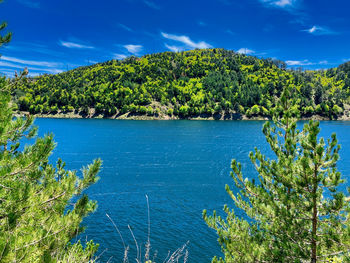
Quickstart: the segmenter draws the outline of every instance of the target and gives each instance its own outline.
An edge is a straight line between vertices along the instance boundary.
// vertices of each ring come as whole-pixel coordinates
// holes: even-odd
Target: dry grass
[[[150,236],[151,232],[150,209],[148,196],[146,195],[147,204],[148,218],[148,229],[147,240],[144,246],[144,253],[142,253],[142,245],[140,246],[129,224],[128,228],[133,239],[135,243],[137,257],[135,258],[136,263],[156,263],[157,257],[157,252],[156,250],[153,256],[150,260],[151,248]],[[189,242],[187,241],[184,245],[173,252],[172,253],[169,251],[166,258],[162,261],[158,262],[169,263],[178,263],[180,262],[187,263],[189,254],[187,248]],[[130,262],[128,257],[129,253],[129,246],[125,244],[124,239],[119,229],[111,217],[107,213],[106,215],[112,223],[118,234],[122,242],[124,248],[124,252],[123,263],[128,263]],[[111,262],[111,257],[108,262]]]

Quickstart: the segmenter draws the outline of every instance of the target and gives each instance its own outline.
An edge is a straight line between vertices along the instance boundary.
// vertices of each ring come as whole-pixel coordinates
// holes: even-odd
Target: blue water
[[[130,249],[130,260],[134,261],[136,247],[127,226],[131,226],[138,242],[141,247],[147,240],[147,205],[145,195],[149,197],[150,205],[152,254],[157,251],[157,261],[162,263],[169,250],[174,251],[188,241],[189,262],[209,262],[214,255],[221,255],[215,232],[208,228],[202,218],[202,209],[207,209],[210,214],[214,210],[221,211],[224,204],[234,205],[224,190],[225,184],[233,185],[229,175],[231,159],[235,158],[242,163],[244,175],[248,177],[257,176],[248,158],[248,153],[256,146],[264,152],[269,153],[269,149],[261,130],[263,122],[257,121],[134,121],[112,120],[52,119],[37,119],[36,124],[40,127],[39,131],[40,135],[50,132],[54,132],[57,145],[51,160],[55,160],[59,157],[66,161],[68,168],[77,170],[99,157],[104,161],[99,182],[91,187],[87,192],[91,198],[98,201],[98,210],[83,221],[87,228],[82,238],[86,237],[100,244],[99,252],[101,261],[120,262],[123,256],[123,248],[121,240],[106,215],[107,212],[117,225]],[[339,168],[346,178],[350,178],[350,122],[338,122],[324,121],[321,125],[321,135],[328,138],[335,131],[342,146]]]

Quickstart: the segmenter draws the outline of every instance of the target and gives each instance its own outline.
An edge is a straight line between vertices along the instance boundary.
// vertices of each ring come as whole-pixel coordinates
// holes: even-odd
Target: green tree
[[[343,109],[337,105],[334,105],[332,109],[332,111],[336,116],[340,114],[341,112],[342,114]]]
[[[224,259],[213,258],[213,262],[324,262],[336,257],[344,262],[350,259],[350,233],[349,229],[350,213],[349,197],[336,188],[344,181],[336,168],[336,164],[339,158],[338,152],[340,148],[334,133],[327,144],[323,138],[317,139],[320,131],[319,122],[311,121],[303,126],[302,132],[297,129],[297,118],[293,100],[289,99],[289,90],[285,88],[273,117],[274,123],[266,122],[263,128],[263,132],[276,158],[272,159],[268,158],[257,149],[249,155],[258,173],[258,183],[243,177],[241,166],[236,160],[232,160],[232,171],[231,176],[239,192],[235,193],[226,185],[226,190],[235,203],[237,210],[231,210],[225,205],[226,220],[215,213],[208,217],[206,211],[202,214],[208,226],[216,230],[219,236],[218,240],[224,254]]]
[[[0,77],[0,262],[87,262],[91,260],[98,246],[90,242],[83,246],[80,242],[73,244],[69,242],[85,229],[80,225],[83,218],[96,209],[96,202],[92,201],[83,193],[85,189],[98,180],[97,174],[101,165],[101,161],[97,160],[83,170],[83,174],[80,178],[75,171],[64,170],[65,164],[59,159],[55,168],[48,160],[55,146],[52,135],[48,135],[42,138],[37,138],[32,145],[21,146],[28,139],[35,139],[37,128],[33,126],[33,117],[29,116],[23,117],[15,117],[14,113],[15,105],[11,101],[10,90],[28,73],[25,71],[13,80],[8,80],[4,77]],[[9,42],[11,34],[7,34],[5,37],[0,37],[0,45]],[[1,29],[6,28],[3,23]]]
[[[308,107],[314,107],[313,112],[302,110],[302,117],[311,117],[317,114],[329,118],[339,117],[347,113],[350,100],[350,80],[349,67],[347,63],[341,65],[337,68],[323,71],[304,71],[286,70],[281,61],[276,63],[269,59],[261,59],[236,53],[232,51],[223,49],[190,50],[179,53],[167,52],[119,61],[114,60],[75,69],[57,74],[43,75],[32,78],[27,82],[12,91],[14,102],[19,105],[20,111],[28,111],[34,114],[49,112],[52,106],[57,106],[58,113],[73,109],[84,117],[89,116],[82,109],[96,109],[96,116],[101,115],[105,117],[116,116],[127,113],[147,115],[153,116],[157,114],[154,105],[160,105],[165,114],[168,109],[174,109],[173,113],[176,117],[183,118],[194,117],[200,114],[209,116],[216,113],[245,113],[248,117],[257,116],[270,116],[269,112],[276,105],[276,97],[280,96],[284,86],[290,85],[295,86],[293,95],[300,100],[301,109]],[[331,110],[335,104],[344,110],[337,115]],[[151,114],[141,106],[154,108]],[[31,102],[29,106],[27,100]]]
[[[254,107],[253,105],[250,111],[251,114],[254,115],[258,115],[260,113],[260,109],[258,105],[254,105]]]
[[[5,36],[0,35],[0,47],[10,42],[12,37],[12,33],[10,32],[9,32],[4,35]],[[5,30],[7,26],[7,22],[2,22],[0,25],[0,31]],[[4,0],[0,0],[0,3],[4,2],[2,1]]]
[[[91,200],[82,192],[89,186],[98,180],[97,175],[101,165],[101,161],[97,160],[92,164],[83,169],[83,177],[79,178],[76,172],[65,170],[63,161],[58,160],[56,168],[47,161],[55,146],[52,135],[48,135],[42,138],[37,138],[34,144],[21,148],[21,144],[27,139],[35,138],[37,128],[32,126],[33,118],[29,116],[22,118],[15,118],[10,100],[10,96],[6,89],[7,81],[3,77],[0,82],[0,213],[0,262],[55,262],[71,256],[77,258],[77,262],[82,262],[91,258],[98,247],[90,242],[84,250],[80,243],[70,245],[69,241],[84,230],[80,225],[83,218],[96,209],[96,203]],[[71,205],[72,200],[76,201]]]

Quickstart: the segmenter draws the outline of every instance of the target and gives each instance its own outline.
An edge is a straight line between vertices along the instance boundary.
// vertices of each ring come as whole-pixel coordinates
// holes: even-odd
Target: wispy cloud
[[[285,61],[288,66],[305,66],[312,65],[315,63],[313,63],[308,60],[301,60],[303,61],[297,60],[288,60],[286,61]]]
[[[35,1],[29,0],[18,0],[16,1],[30,8],[32,8],[36,9],[40,8],[40,3]]]
[[[161,32],[161,35],[165,38],[172,41],[179,42],[183,44],[182,46],[175,45],[171,45],[165,44],[165,46],[170,50],[175,51],[180,51],[188,49],[202,49],[211,48],[213,47],[209,44],[203,41],[197,42],[192,41],[188,36],[182,35],[177,35]]]
[[[294,19],[290,21],[290,23],[305,24],[305,21],[310,19],[310,15],[304,10],[304,6],[303,4],[304,0],[255,0],[262,4],[267,8],[271,8],[283,10],[289,13],[294,16]]]
[[[235,33],[229,29],[228,28],[225,32],[228,34],[233,35],[235,35]]]
[[[8,74],[6,75],[11,75],[13,74],[13,71],[10,69],[22,71],[25,67],[29,70],[30,75],[33,75],[33,71],[39,73],[50,73],[54,74],[63,72],[64,71],[58,68],[53,68],[47,67],[49,68],[42,67],[44,68],[38,67],[26,66],[0,60],[1,73],[2,72],[12,73],[12,74]]]
[[[279,0],[277,1],[273,1],[273,4],[279,7],[283,7],[282,8],[289,6],[293,6],[294,5],[296,1],[292,0]]]
[[[310,61],[307,59],[303,60],[289,60],[285,61],[288,66],[304,66],[321,65],[326,65],[333,64],[335,63],[330,63],[326,60],[322,60],[318,62],[314,62]]]
[[[204,27],[208,25],[206,23],[202,21],[198,21],[197,23],[198,25]]]
[[[183,48],[177,46],[173,46],[171,45],[165,44],[165,48],[166,47],[171,51],[175,52],[179,52],[183,51]]]
[[[100,62],[93,60],[88,60],[90,59],[84,61],[89,64],[96,64]]]
[[[6,75],[11,76],[13,75],[13,71],[16,70],[20,71],[26,68],[29,70],[29,75],[33,76],[36,75],[46,73],[54,74],[59,73],[63,71],[64,64],[60,62],[43,61],[31,60],[14,57],[5,56],[1,56],[0,59],[0,67],[1,67],[0,71],[6,73]],[[10,73],[12,74],[7,74]]]
[[[22,69],[26,66],[23,65],[20,65],[9,62],[3,61],[0,60],[0,65],[1,67],[5,67],[18,69]],[[38,68],[34,68],[35,69],[39,69]],[[33,68],[31,67],[32,70]]]
[[[53,56],[57,57],[61,57],[65,53],[54,50],[49,49],[47,46],[41,44],[26,42],[17,42],[17,43],[13,45],[5,46],[2,48],[6,49],[19,53],[28,54],[28,52],[32,54],[33,53],[38,53]]]
[[[304,31],[314,35],[333,35],[338,34],[338,33],[329,29],[325,27],[315,25],[311,27],[311,28],[303,30],[301,31]]]
[[[300,6],[301,8],[301,2],[304,0],[257,0],[261,3],[266,7],[269,8],[276,8],[284,10],[303,19],[304,19],[305,16],[308,16],[305,13],[301,11]]]
[[[124,60],[123,59],[127,58],[127,55],[123,54],[114,54],[114,59],[120,60]]]
[[[52,62],[42,61],[26,60],[13,57],[3,56],[2,57],[1,55],[0,60],[22,64],[26,66],[30,65],[35,66],[52,67],[57,67],[62,66],[62,63]]]
[[[64,41],[59,41],[60,45],[68,48],[83,49],[94,49],[94,47],[92,46],[90,46],[82,44],[72,42]]]
[[[159,10],[160,8],[160,6],[153,2],[148,0],[144,0],[143,2],[149,7],[153,9]]]
[[[63,71],[62,69],[58,69],[46,68],[47,69],[42,69],[36,70],[40,73],[46,73],[55,74],[62,73]]]
[[[322,65],[327,65],[330,63],[326,60],[322,60],[324,61],[320,61],[319,64]]]
[[[267,5],[280,8],[286,8],[295,7],[297,0],[258,0],[261,2]]]
[[[127,31],[132,32],[133,30],[129,27],[123,24],[119,23],[118,26],[123,29]]]
[[[136,55],[143,49],[143,46],[141,45],[127,44],[129,45],[124,45],[124,49],[125,47],[129,53]]]
[[[256,51],[246,48],[239,48],[241,49],[237,50],[237,53],[248,55],[254,54],[255,52]]]

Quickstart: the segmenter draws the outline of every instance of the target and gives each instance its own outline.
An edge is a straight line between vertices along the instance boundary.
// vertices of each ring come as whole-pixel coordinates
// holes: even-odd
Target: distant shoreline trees
[[[53,75],[44,75],[32,78],[18,87],[12,90],[13,99],[17,104],[20,111],[36,114],[77,113],[84,117],[98,116],[111,117],[120,116],[124,114],[159,117],[166,116],[183,119],[195,117],[213,117],[237,115],[244,115],[249,118],[258,117],[268,117],[270,110],[276,106],[276,100],[281,94],[284,86],[290,86],[294,97],[299,102],[301,117],[308,118],[314,116],[329,119],[336,119],[344,114],[350,102],[350,62],[343,64],[337,68],[320,71],[307,71],[287,70],[283,62],[267,59],[260,59],[223,49],[204,49],[175,53],[169,52],[147,55],[140,58],[132,57],[120,61],[115,60],[84,67]]]

